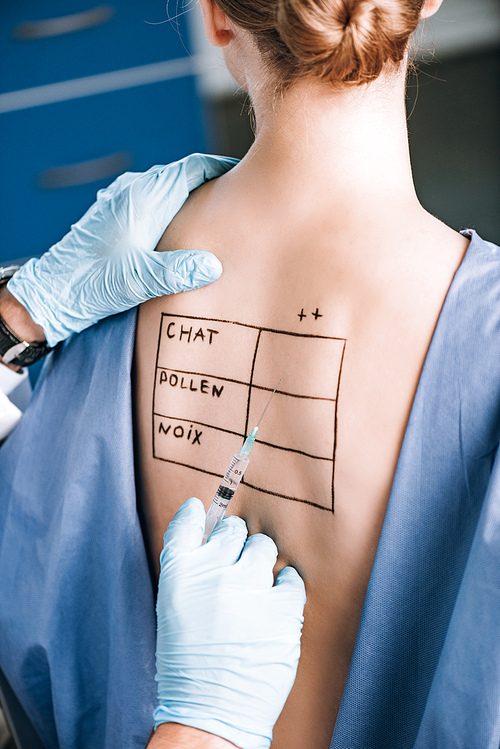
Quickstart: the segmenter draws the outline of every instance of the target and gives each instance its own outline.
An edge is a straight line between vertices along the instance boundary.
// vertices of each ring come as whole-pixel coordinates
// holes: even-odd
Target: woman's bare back
[[[140,309],[136,343],[135,372],[136,429],[142,502],[152,559],[158,560],[164,531],[174,512],[187,496],[199,496],[208,507],[229,460],[255,422],[279,376],[284,377],[261,426],[246,476],[228,511],[246,519],[250,533],[265,532],[274,538],[280,551],[277,570],[288,563],[296,567],[305,580],[308,598],[297,681],[276,726],[273,749],[328,749],[335,724],[401,445],[423,362],[449,285],[469,242],[419,209],[405,218],[404,226],[368,218],[363,226],[355,226],[349,216],[323,210],[316,216],[280,211],[280,199],[267,194],[264,182],[258,200],[247,200],[226,175],[196,190],[166,230],[158,249],[198,248],[215,251],[225,269],[219,282],[197,291],[151,301]]]

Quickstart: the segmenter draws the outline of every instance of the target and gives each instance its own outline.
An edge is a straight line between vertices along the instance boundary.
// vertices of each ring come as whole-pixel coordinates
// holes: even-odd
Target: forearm
[[[146,749],[235,749],[235,745],[228,741],[212,734],[187,726],[182,725],[175,723],[165,723],[160,725],[151,738]]]
[[[20,338],[30,343],[37,342],[43,342],[45,339],[44,331],[40,326],[34,323],[25,307],[12,295],[5,285],[0,288],[0,315],[8,327]],[[19,367],[7,364],[7,366],[18,371]],[[0,362],[2,361],[0,356]]]
[[[34,323],[25,307],[10,293],[6,286],[0,287],[0,314],[9,328],[21,338],[29,342],[41,342],[45,340],[44,331],[40,326]]]

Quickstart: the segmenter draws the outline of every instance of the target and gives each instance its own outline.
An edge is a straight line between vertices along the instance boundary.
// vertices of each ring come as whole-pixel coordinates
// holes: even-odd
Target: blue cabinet
[[[6,0],[0,7],[0,239],[0,260],[41,253],[59,239],[93,202],[97,190],[111,182],[121,171],[142,171],[157,163],[165,163],[205,148],[200,101],[197,96],[185,16],[181,14],[175,22],[155,23],[165,18],[165,0],[142,2],[128,0],[112,5],[94,5],[88,0],[53,0],[44,4],[34,0]]]
[[[141,65],[156,61],[185,57],[189,48],[184,15],[180,15],[175,21],[157,22],[167,19],[169,11],[175,15],[178,3],[153,0],[113,0],[106,4],[93,0],[2,0],[0,11],[0,92],[12,91]]]

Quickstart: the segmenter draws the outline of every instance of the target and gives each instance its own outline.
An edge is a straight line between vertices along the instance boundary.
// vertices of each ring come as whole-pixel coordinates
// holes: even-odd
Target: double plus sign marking
[[[319,317],[323,317],[323,315],[319,313],[319,309],[317,307],[315,311],[311,313],[313,317],[314,317],[316,321]],[[303,307],[298,315],[300,321],[307,316],[304,312],[304,311]]]

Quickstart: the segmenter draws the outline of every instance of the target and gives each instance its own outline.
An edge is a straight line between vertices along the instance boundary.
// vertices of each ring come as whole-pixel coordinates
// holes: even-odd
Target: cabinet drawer
[[[168,17],[165,0],[150,0],[146,3],[135,0],[53,0],[47,3],[36,0],[23,0],[23,2],[0,2],[0,92],[13,91],[86,76],[187,56],[188,48],[186,17],[182,13],[175,21],[162,23]],[[169,3],[170,12],[175,15],[176,3]]]
[[[111,182],[123,170],[142,171],[155,164],[173,161],[193,151],[205,150],[199,102],[196,97],[194,78],[186,77],[165,82],[57,104],[3,114],[0,119],[3,143],[7,145],[2,156],[0,190],[0,260],[18,256],[42,253],[67,232],[71,223],[78,219],[93,201],[97,190]]]

